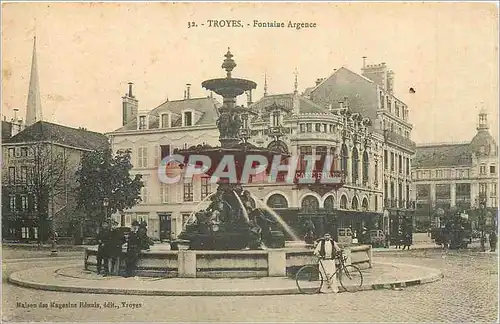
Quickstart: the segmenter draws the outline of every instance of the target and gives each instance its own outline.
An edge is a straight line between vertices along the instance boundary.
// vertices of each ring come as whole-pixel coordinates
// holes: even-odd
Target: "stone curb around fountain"
[[[57,272],[61,269],[74,268],[75,266],[64,267],[52,267],[24,270],[12,273],[8,278],[9,282],[23,287],[35,289],[79,293],[138,295],[161,296],[251,296],[300,294],[294,280],[285,278],[277,278],[267,277],[268,279],[242,279],[237,280],[254,281],[243,289],[237,285],[232,285],[231,280],[219,279],[225,281],[219,289],[211,289],[180,289],[158,288],[160,280],[170,280],[168,279],[158,278],[138,283],[132,278],[111,277],[101,278],[102,281],[112,281],[118,287],[106,287],[105,283],[93,287],[89,284],[97,280],[77,278],[71,282],[65,282]],[[437,281],[444,277],[443,273],[436,269],[420,266],[396,263],[375,262],[375,265],[392,266],[398,268],[406,268],[405,274],[409,272],[415,273],[405,278],[371,282],[363,285],[358,291],[389,289],[394,289],[429,283]],[[186,279],[186,283],[190,280],[205,280],[201,279]],[[185,279],[179,279],[178,282]]]

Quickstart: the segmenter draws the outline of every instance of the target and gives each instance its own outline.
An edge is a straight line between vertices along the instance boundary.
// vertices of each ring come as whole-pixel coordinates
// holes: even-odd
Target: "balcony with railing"
[[[414,142],[410,139],[393,131],[389,130],[384,130],[384,137],[387,142],[393,144],[404,147],[411,151],[415,151],[416,147],[416,143]]]

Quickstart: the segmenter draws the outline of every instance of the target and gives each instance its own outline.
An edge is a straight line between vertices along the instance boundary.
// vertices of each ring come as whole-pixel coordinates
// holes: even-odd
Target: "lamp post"
[[[390,226],[389,227],[390,222],[389,217],[389,211],[386,209],[384,209],[383,216],[383,229],[386,237],[385,242],[386,247],[389,248],[390,246],[389,230]]]
[[[445,224],[445,226],[444,230],[439,229],[437,230],[438,232],[436,233],[441,233],[442,238],[443,242],[444,248],[446,248],[448,243],[447,236],[448,238],[448,233],[446,233],[447,227],[446,228],[446,222],[442,222]],[[444,208],[438,208],[436,211],[437,219],[438,217],[439,221],[442,229],[441,221],[442,216],[443,217],[445,213],[443,209]]]
[[[485,235],[485,220],[486,212],[485,205],[484,201],[481,201],[479,207],[479,213],[478,217],[481,234],[480,243],[481,248],[481,252],[485,252],[485,240],[486,242]]]
[[[105,221],[108,221],[107,208],[109,204],[109,200],[108,198],[104,198],[103,201],[104,210],[105,214]]]

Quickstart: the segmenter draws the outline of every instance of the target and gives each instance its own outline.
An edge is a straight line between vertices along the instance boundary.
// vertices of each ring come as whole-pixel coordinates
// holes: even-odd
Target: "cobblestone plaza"
[[[28,289],[14,286],[6,282],[6,276],[15,271],[42,266],[70,265],[81,260],[81,256],[73,254],[43,261],[25,250],[21,253],[7,250],[4,254],[3,276],[4,290],[3,309],[2,320],[10,322],[21,321],[104,321],[127,322],[133,321],[166,322],[309,322],[493,322],[498,320],[498,272],[497,268],[498,258],[496,253],[482,253],[470,251],[445,251],[438,249],[397,252],[376,252],[374,256],[379,262],[391,262],[431,267],[443,271],[445,277],[438,282],[395,290],[375,290],[331,295],[240,296],[217,297],[213,296],[190,297],[101,295],[55,292]],[[102,303],[136,305],[131,307],[93,309],[87,308],[61,309],[57,308],[41,309],[17,307],[17,303],[25,301],[36,304],[40,302],[47,303]]]

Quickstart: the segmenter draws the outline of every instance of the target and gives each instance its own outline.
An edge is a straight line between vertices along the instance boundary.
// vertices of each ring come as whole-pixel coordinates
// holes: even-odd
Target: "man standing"
[[[329,233],[326,233],[323,238],[320,239],[315,249],[314,254],[320,258],[319,269],[325,281],[326,285],[322,285],[321,290],[322,293],[338,293],[338,289],[337,278],[332,277],[336,270],[335,259],[335,255],[341,250],[337,243],[331,237]],[[329,281],[328,278],[332,278]]]
[[[125,277],[135,276],[136,265],[138,260],[141,248],[140,244],[140,240],[139,236],[137,232],[140,224],[136,221],[132,221],[131,231],[128,236],[127,248],[126,257],[126,273]]]
[[[495,229],[493,229],[490,234],[489,236],[490,250],[491,252],[495,252],[497,243],[497,235]]]
[[[104,267],[102,275],[107,276],[109,273],[109,251],[110,233],[109,224],[107,221],[103,221],[97,238],[98,242],[97,261],[97,273],[100,274],[102,266]]]

